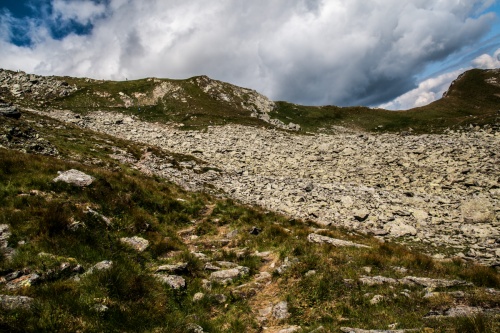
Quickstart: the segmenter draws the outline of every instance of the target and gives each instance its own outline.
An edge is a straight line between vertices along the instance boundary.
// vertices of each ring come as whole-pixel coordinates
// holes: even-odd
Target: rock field
[[[156,146],[171,152],[192,155],[205,163],[181,162],[181,169],[149,153],[139,161],[133,161],[141,170],[165,177],[189,189],[215,189],[247,204],[254,204],[298,218],[314,220],[321,224],[345,227],[357,232],[373,234],[381,238],[396,239],[405,243],[419,245],[440,259],[453,255],[495,266],[500,265],[500,133],[478,129],[437,135],[415,135],[373,134],[344,130],[334,135],[300,135],[283,131],[230,125],[222,127],[211,127],[202,131],[183,131],[174,126],[142,122],[135,118],[116,113],[94,112],[83,117],[69,111],[44,112],[31,110],[85,128],[130,140]],[[124,152],[117,152],[115,158],[130,162],[130,157]]]

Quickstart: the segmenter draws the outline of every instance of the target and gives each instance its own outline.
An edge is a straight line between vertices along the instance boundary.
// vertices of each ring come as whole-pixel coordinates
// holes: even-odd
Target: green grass
[[[264,301],[288,300],[291,317],[286,322],[312,329],[321,325],[332,332],[346,326],[383,330],[397,321],[399,328],[434,328],[435,332],[494,331],[498,328],[498,318],[481,316],[458,320],[427,320],[422,317],[430,311],[453,306],[454,300],[450,297],[426,300],[420,287],[394,286],[364,286],[357,281],[361,275],[380,275],[396,278],[404,277],[394,267],[407,268],[407,275],[464,280],[475,283],[474,287],[454,288],[467,293],[461,303],[472,306],[499,307],[499,297],[488,293],[485,288],[500,288],[500,276],[494,269],[456,260],[449,262],[437,262],[415,250],[392,243],[382,243],[371,237],[350,233],[343,229],[329,228],[319,233],[368,245],[370,249],[343,248],[309,243],[306,238],[316,225],[202,193],[187,192],[159,177],[148,177],[108,157],[115,147],[124,150],[138,158],[146,151],[180,161],[192,157],[176,155],[81,129],[42,117],[25,114],[20,121],[5,120],[1,128],[14,126],[26,131],[31,127],[42,137],[48,138],[60,153],[59,157],[49,157],[0,148],[0,224],[9,224],[12,233],[8,245],[18,251],[11,261],[0,257],[0,276],[19,270],[28,270],[41,276],[42,280],[34,286],[11,292],[0,285],[0,294],[26,295],[36,299],[32,310],[0,310],[0,332],[185,332],[191,322],[200,325],[208,332],[259,332],[253,311]],[[226,287],[214,283],[211,291],[203,289],[203,280],[211,274],[203,268],[206,263],[190,252],[195,249],[210,257],[211,261],[230,261],[250,269],[250,276],[242,277]],[[187,289],[175,291],[160,283],[151,275],[159,264],[185,262],[189,264],[182,276],[187,280]],[[95,177],[94,183],[84,189],[52,181],[58,171],[77,169]],[[73,280],[74,273],[58,269],[67,262],[72,269],[79,264],[87,270],[101,260],[112,260],[113,268]],[[294,264],[282,274],[274,273],[269,263],[254,255],[255,251],[270,251],[277,268],[288,258]],[[146,238],[151,245],[140,254],[121,242],[120,238],[136,235]],[[269,286],[252,287],[253,276],[265,267],[273,275]],[[232,229],[239,231],[226,247],[213,244]],[[112,220],[110,227],[98,216],[86,213],[87,206]],[[375,306],[368,303],[374,295],[384,295],[384,300]],[[200,302],[193,303],[192,298],[198,291],[207,294]],[[73,230],[68,228],[74,221],[86,226]],[[257,235],[248,233],[254,225],[263,231]],[[196,240],[178,233],[190,229]],[[214,297],[223,293],[228,299],[222,304]],[[106,306],[108,310],[100,313],[95,306]],[[312,269],[317,274],[305,276]]]

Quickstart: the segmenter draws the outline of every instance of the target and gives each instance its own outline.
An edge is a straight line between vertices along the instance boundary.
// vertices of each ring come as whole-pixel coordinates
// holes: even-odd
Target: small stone
[[[87,275],[94,273],[96,271],[103,270],[107,270],[111,268],[112,266],[112,261],[104,260],[106,261],[102,261],[96,264],[88,270],[83,274],[84,276]]]
[[[305,277],[307,277],[312,276],[316,274],[316,271],[314,270],[309,270],[309,271],[305,273]]]
[[[306,185],[304,189],[304,191],[309,192],[310,192],[314,189],[314,185],[311,183],[310,183]]]
[[[365,221],[368,217],[370,213],[368,210],[364,209],[360,209],[353,212],[353,214],[354,218],[358,221],[361,222]]]
[[[389,284],[393,285],[398,283],[398,280],[381,276],[375,276],[371,277],[367,276],[362,276],[359,280],[362,284],[370,286],[378,285]]]
[[[249,274],[249,270],[247,267],[239,266],[238,267],[230,269],[212,272],[209,278],[211,281],[218,282],[224,284],[231,283],[235,279]]]
[[[380,303],[384,298],[384,296],[380,295],[376,295],[370,300],[370,304],[374,305]]]
[[[283,301],[278,303],[273,307],[272,314],[274,318],[280,320],[287,319],[290,315],[288,311],[288,303],[285,301]]]
[[[95,310],[97,312],[102,313],[108,311],[109,308],[106,305],[102,304],[96,304],[93,306],[93,310]]]
[[[185,271],[188,265],[188,263],[176,263],[178,264],[163,265],[158,267],[155,272],[157,272],[155,273],[161,272],[178,273],[184,271]]]
[[[278,331],[277,333],[293,333],[302,331],[302,328],[299,326],[293,325],[295,326],[290,326],[286,328],[284,328]]]
[[[219,303],[222,304],[226,302],[227,301],[227,297],[223,294],[215,294],[211,296],[213,297],[213,299]]]
[[[250,234],[255,235],[257,235],[261,233],[262,231],[262,229],[255,226],[253,227],[252,228],[250,232]]]
[[[196,293],[193,297],[193,302],[198,302],[202,300],[204,298],[205,294],[200,292]]]
[[[273,309],[273,307],[271,306],[269,306],[258,310],[259,316],[263,317],[267,317],[272,313]]]
[[[171,288],[176,289],[181,289],[186,287],[186,283],[185,279],[180,276],[175,275],[171,275],[155,274],[154,276],[161,282],[170,286]]]
[[[186,331],[188,333],[204,333],[204,331],[202,327],[196,324],[189,324],[188,326],[187,324]]]
[[[120,238],[120,241],[125,244],[132,247],[134,249],[139,252],[143,252],[149,245],[149,241],[141,237],[135,236],[129,238],[125,237],[124,238]]]

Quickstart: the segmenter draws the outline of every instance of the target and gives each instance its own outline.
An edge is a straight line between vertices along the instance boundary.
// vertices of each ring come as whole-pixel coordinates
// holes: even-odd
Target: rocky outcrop
[[[270,112],[274,110],[275,106],[275,103],[263,95],[260,94],[253,90],[236,86],[212,79],[206,76],[201,76],[194,78],[195,84],[199,86],[203,91],[217,101],[234,105],[250,112],[252,117],[258,118],[278,128],[294,131],[298,131],[301,129],[300,125],[292,123],[286,124],[280,120],[270,117]]]
[[[19,99],[29,99],[44,102],[59,97],[69,96],[77,90],[77,87],[69,85],[66,81],[59,80],[53,77],[49,77],[30,74],[20,71],[16,72],[7,70],[0,69],[0,88],[9,93],[13,97]]]

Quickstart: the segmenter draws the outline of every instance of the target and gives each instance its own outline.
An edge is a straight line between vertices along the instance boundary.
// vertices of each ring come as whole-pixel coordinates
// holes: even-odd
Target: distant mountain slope
[[[452,85],[443,98],[426,106],[406,111],[391,111],[366,107],[308,106],[297,105],[283,101],[274,102],[255,91],[201,76],[180,80],[150,78],[127,81],[111,81],[64,77],[47,77],[3,70],[0,71],[0,96],[9,101],[25,107],[67,109],[82,113],[98,110],[116,111],[139,116],[142,120],[165,122],[174,122],[193,129],[229,123],[257,126],[272,126],[288,130],[319,131],[335,131],[334,126],[340,126],[378,132],[398,132],[407,131],[419,133],[440,132],[448,128],[455,129],[479,125],[498,129],[500,102],[500,70],[481,70],[475,69],[462,74]]]
[[[350,107],[344,108],[333,106],[310,107],[297,105],[284,102],[277,102],[277,108],[270,115],[282,119],[286,119],[299,124],[306,130],[314,131],[320,128],[327,128],[332,125],[340,125],[348,127],[353,127],[370,131],[388,131],[392,132],[405,131],[413,131],[418,133],[441,132],[446,128],[456,129],[471,126],[482,126],[491,127],[495,130],[499,130],[500,117],[500,70],[483,70],[475,69],[464,73],[454,81],[449,90],[445,93],[444,97],[426,106],[405,111],[391,111],[379,109],[371,109],[364,107]]]

